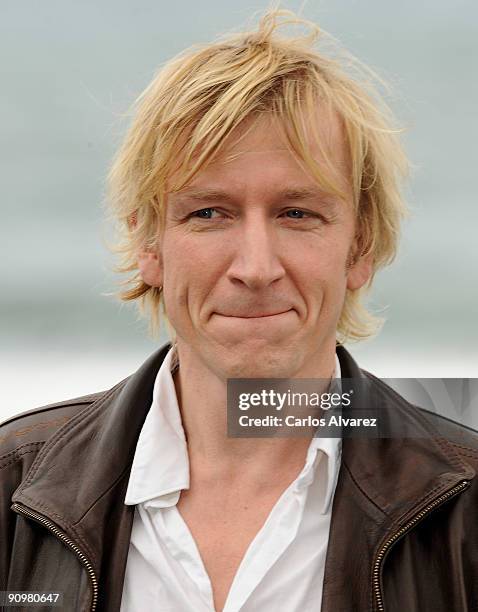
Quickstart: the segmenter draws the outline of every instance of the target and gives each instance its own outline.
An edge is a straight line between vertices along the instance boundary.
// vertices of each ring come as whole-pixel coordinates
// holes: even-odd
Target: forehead
[[[265,113],[253,118],[249,117],[233,130],[223,143],[222,154],[272,150],[291,150],[286,134],[292,132],[291,120],[274,115]],[[324,154],[334,157],[337,161],[343,157],[346,152],[344,133],[342,125],[337,113],[324,108],[321,104],[313,115],[307,114],[299,114],[297,122],[303,130],[304,144],[317,160],[322,160]]]
[[[181,187],[180,191],[202,184],[209,179],[231,178],[235,171],[241,178],[241,183],[254,180],[274,183],[283,179],[293,179],[310,185],[315,184],[324,187],[314,174],[305,159],[309,154],[322,175],[340,190],[349,190],[349,157],[346,136],[338,114],[319,105],[313,116],[303,114],[298,118],[303,136],[302,144],[290,136],[294,132],[290,120],[266,113],[247,118],[226,137],[217,153],[208,160],[191,181]],[[304,145],[305,155],[300,154],[300,145]],[[199,155],[200,149],[192,160]]]

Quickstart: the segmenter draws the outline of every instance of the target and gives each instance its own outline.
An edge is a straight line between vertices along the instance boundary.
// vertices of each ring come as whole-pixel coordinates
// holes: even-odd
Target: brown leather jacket
[[[391,424],[404,425],[417,436],[378,439],[344,438],[341,467],[334,502],[324,581],[322,606],[317,602],[316,612],[382,611],[391,612],[469,612],[478,610],[478,455],[478,434],[412,406],[381,382],[360,370],[347,352],[339,346],[338,351],[343,377],[364,379],[381,396],[379,411]],[[123,504],[136,443],[150,404],[155,375],[169,347],[165,346],[150,358],[137,373],[106,392],[48,406],[10,419],[0,429],[0,590],[63,592],[65,611],[119,611],[134,509]]]

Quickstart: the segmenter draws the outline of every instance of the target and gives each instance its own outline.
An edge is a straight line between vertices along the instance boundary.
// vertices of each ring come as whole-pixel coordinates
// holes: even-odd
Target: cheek
[[[219,274],[218,268],[221,260],[221,248],[216,245],[217,241],[212,240],[208,241],[208,237],[191,235],[185,236],[170,236],[163,244],[162,254],[164,270],[164,299],[167,310],[171,318],[177,313],[186,308],[194,311],[200,308],[201,304],[210,292],[215,280]]]
[[[345,281],[346,273],[346,264],[349,250],[348,246],[343,240],[323,239],[319,237],[314,240],[304,240],[300,243],[296,244],[294,249],[288,250],[291,256],[290,260],[293,264],[294,269],[301,273],[304,279],[319,281],[326,283],[333,283],[340,284]]]
[[[348,249],[344,241],[325,240],[319,241],[304,241],[301,246],[297,245],[294,255],[292,268],[294,276],[293,280],[300,289],[304,300],[309,303],[308,308],[309,312],[315,314],[314,318],[321,317],[335,316],[336,311],[341,309],[345,296],[347,279],[346,268]]]

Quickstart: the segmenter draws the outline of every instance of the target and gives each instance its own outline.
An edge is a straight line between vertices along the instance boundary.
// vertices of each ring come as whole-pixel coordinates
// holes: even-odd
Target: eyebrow
[[[333,199],[335,197],[331,194],[326,192],[318,187],[289,187],[279,191],[275,195],[275,199],[296,201],[301,200],[307,200],[319,198]],[[217,189],[209,189],[187,188],[173,194],[179,198],[186,198],[203,202],[234,201],[235,198],[223,190]]]

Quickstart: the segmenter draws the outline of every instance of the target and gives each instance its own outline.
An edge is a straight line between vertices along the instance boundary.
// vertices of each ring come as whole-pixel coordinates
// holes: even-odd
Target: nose
[[[267,219],[262,218],[258,215],[252,216],[244,221],[240,230],[237,235],[237,241],[234,252],[234,257],[228,270],[228,278],[233,282],[240,282],[254,290],[259,290],[267,287],[285,276],[285,270],[278,255],[279,251],[279,246],[277,238],[274,234],[274,229],[267,223]]]

